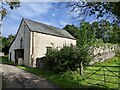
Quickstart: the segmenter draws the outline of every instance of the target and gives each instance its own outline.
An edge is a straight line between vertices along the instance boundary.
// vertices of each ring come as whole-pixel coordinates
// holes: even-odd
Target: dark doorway
[[[18,65],[18,58],[23,58],[24,61],[24,49],[16,49],[14,50],[15,52],[15,64]]]

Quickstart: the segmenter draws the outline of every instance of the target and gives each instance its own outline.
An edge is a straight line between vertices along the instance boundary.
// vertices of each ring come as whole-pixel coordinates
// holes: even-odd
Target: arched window
[[[20,42],[20,49],[23,49],[23,41],[21,37]]]

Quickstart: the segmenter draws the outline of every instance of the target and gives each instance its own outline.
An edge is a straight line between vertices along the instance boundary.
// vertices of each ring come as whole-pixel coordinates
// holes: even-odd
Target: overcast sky
[[[75,15],[75,12],[74,14],[70,14],[68,9],[67,9],[63,7],[61,7],[59,8],[52,3],[44,2],[21,2],[21,7],[17,9],[11,10],[9,8],[8,13],[8,14],[4,19],[2,29],[2,35],[4,36],[8,36],[10,34],[16,34],[17,31],[19,27],[20,21],[21,23],[22,18],[24,18],[36,21],[50,25],[57,27],[62,28],[66,25],[68,24],[72,24],[73,22],[71,18],[71,16]],[[93,17],[90,18],[89,17],[87,21],[91,21],[90,22],[97,20]]]

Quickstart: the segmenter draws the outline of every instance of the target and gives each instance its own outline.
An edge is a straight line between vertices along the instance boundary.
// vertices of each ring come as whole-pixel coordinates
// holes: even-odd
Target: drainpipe
[[[34,57],[34,32],[32,32],[32,48],[31,61],[31,67],[33,67]]]

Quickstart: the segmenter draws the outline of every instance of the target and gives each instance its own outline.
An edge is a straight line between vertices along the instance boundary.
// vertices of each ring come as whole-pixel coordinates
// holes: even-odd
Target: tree
[[[102,20],[98,22],[93,22],[92,25],[93,30],[96,38],[99,39],[101,39],[105,42],[109,42],[109,35],[111,31],[111,26],[110,28],[111,25],[108,21],[104,20]]]
[[[1,8],[2,8],[0,12],[1,16],[1,22],[2,20],[7,14],[7,10],[4,6],[4,5],[8,5],[11,10],[15,9],[19,7],[20,7],[20,1],[18,0],[11,0],[10,2],[5,0],[5,2],[2,2],[1,5],[2,5]]]
[[[109,22],[105,20],[101,20],[99,23],[99,27],[100,33],[101,40],[102,38],[105,43],[108,42],[109,42],[109,36],[111,35],[109,35],[111,31],[110,23]]]
[[[113,43],[119,43],[120,45],[120,26],[116,23],[114,23],[111,28],[112,28],[111,32],[110,33],[110,42]]]
[[[97,22],[96,21],[91,24],[88,22],[83,21],[80,23],[80,27],[75,26],[77,27],[73,26],[75,25],[67,25],[63,28],[66,30],[72,35],[78,39],[79,39],[79,40],[83,46],[84,42],[85,43],[89,42],[89,44],[92,43],[90,44],[95,43],[119,43],[119,35],[120,37],[119,32],[120,26],[116,23],[110,23],[109,21],[103,20],[101,20]],[[80,36],[79,38],[77,37]]]
[[[98,43],[103,43],[103,39],[98,37],[100,37],[100,35],[99,30],[100,32],[99,27],[99,22],[96,22],[96,21],[91,24],[91,25],[93,33],[95,37],[95,42]]]
[[[78,20],[80,17],[83,17],[83,19],[86,18],[87,15],[91,16],[94,15],[94,17],[98,18],[97,19],[101,17],[107,17],[105,18],[111,17],[115,18],[113,19],[114,23],[115,21],[120,23],[120,9],[119,11],[120,6],[120,2],[70,2],[66,3],[61,3],[66,5],[65,6],[65,7],[70,9],[70,13],[71,12],[79,14],[74,18]],[[61,4],[60,2],[59,4]]]
[[[77,38],[77,35],[78,27],[77,27],[73,25],[67,25],[62,29],[64,29],[70,33],[70,34],[76,38]]]
[[[1,6],[0,9],[1,7],[0,13],[1,15],[0,20],[1,22],[3,19],[7,14],[7,8],[3,7],[7,5],[8,5],[11,10],[15,9],[19,7],[20,7],[20,1],[18,0],[11,0],[9,3],[9,0],[7,1],[5,0],[5,2],[1,2]],[[0,36],[1,34],[0,39],[1,43],[0,41],[0,47],[5,54],[8,54],[10,44],[12,41],[14,37],[14,35],[9,35],[8,38],[2,36],[1,33],[0,31]],[[1,30],[2,23],[0,22],[0,28]]]
[[[91,24],[88,22],[83,21],[80,23],[80,27],[75,27],[72,25],[66,25],[64,29],[71,33],[73,36],[76,35],[77,41],[77,49],[76,47],[75,51],[73,50],[71,51],[74,51],[75,54],[77,58],[76,60],[74,57],[75,61],[71,60],[72,64],[74,65],[74,68],[76,64],[77,64],[78,67],[80,71],[81,76],[82,74],[82,68],[90,62],[91,59],[92,61],[92,55],[90,51],[90,48],[89,48],[92,43],[94,43],[95,39],[95,36],[94,31]],[[74,63],[72,62],[78,62],[76,63]],[[74,55],[73,53],[72,55]],[[64,56],[63,54],[62,56]]]
[[[80,52],[79,51],[80,57],[79,56],[80,61],[79,64],[80,74],[82,74],[82,67],[89,63],[90,61],[91,59],[92,61],[92,53],[90,52],[90,48],[89,48],[92,43],[94,42],[95,38],[93,31],[90,24],[87,22],[84,21],[80,23],[80,27],[78,33],[77,42],[77,46]]]
[[[7,37],[2,37],[2,52],[5,52],[3,53],[8,54],[10,45],[15,37],[16,36],[11,34]]]

